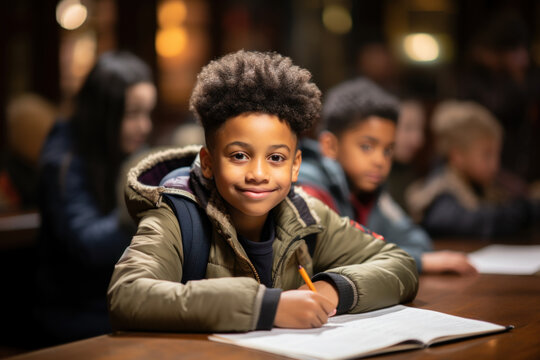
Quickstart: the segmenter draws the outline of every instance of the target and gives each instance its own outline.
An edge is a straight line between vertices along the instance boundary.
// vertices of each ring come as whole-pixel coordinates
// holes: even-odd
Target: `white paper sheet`
[[[517,275],[531,275],[540,271],[540,245],[490,245],[468,255],[471,263],[475,266],[480,273],[506,274]]]

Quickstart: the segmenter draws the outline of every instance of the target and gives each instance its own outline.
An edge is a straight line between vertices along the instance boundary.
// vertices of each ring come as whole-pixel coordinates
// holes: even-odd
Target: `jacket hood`
[[[302,153],[302,162],[297,184],[302,185],[309,185],[327,191],[332,197],[341,215],[354,218],[354,212],[350,202],[350,193],[349,188],[344,171],[337,161],[324,156],[321,154],[318,141],[304,137],[300,142],[300,146]]]
[[[191,167],[197,158],[201,146],[189,146],[182,148],[167,149],[150,154],[137,163],[134,167],[130,169],[127,175],[127,184],[125,190],[125,195],[126,203],[130,214],[135,220],[139,213],[150,208],[158,207],[160,205],[163,192],[167,191],[166,187],[160,184],[161,180],[173,170],[183,167]],[[187,185],[182,194],[194,199]]]

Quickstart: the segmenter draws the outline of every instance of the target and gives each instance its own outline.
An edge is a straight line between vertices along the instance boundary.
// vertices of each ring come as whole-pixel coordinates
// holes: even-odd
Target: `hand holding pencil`
[[[306,284],[302,286],[297,290],[291,290],[282,292],[276,313],[274,325],[279,327],[294,328],[308,328],[319,327],[326,323],[329,317],[335,314],[338,301],[338,295],[336,289],[329,283],[325,281],[317,281],[314,285],[304,268],[299,265],[299,271]],[[311,291],[306,291],[307,287]],[[316,287],[319,287],[319,292]]]

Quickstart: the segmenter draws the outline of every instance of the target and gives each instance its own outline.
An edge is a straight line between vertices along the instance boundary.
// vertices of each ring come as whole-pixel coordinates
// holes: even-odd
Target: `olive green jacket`
[[[244,331],[256,329],[263,306],[263,299],[268,289],[258,281],[258,275],[240,243],[221,196],[213,183],[202,176],[197,159],[198,147],[188,147],[180,149],[171,149],[150,155],[129,171],[126,192],[126,200],[130,213],[138,223],[138,231],[116,266],[108,290],[109,311],[113,327],[117,329],[175,331]],[[414,260],[397,246],[374,238],[353,225],[348,218],[342,218],[319,201],[296,188],[272,211],[275,224],[272,273],[273,287],[285,290],[296,289],[304,283],[298,271],[298,265],[303,265],[310,275],[326,272],[343,281],[351,290],[347,299],[339,298],[342,312],[358,313],[412,300],[417,292],[418,276]],[[174,211],[161,200],[163,192],[180,194],[195,200],[204,208],[213,226],[211,244],[205,279],[181,284],[183,257],[181,233]],[[182,186],[171,187],[159,186],[159,182],[170,170],[193,163],[188,181],[177,180]],[[311,234],[316,234],[316,246],[311,257],[304,239]]]

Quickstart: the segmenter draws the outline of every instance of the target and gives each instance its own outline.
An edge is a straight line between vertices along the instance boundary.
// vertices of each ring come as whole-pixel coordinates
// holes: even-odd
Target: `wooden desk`
[[[480,337],[432,347],[427,349],[396,353],[375,357],[378,359],[540,359],[540,276],[479,275],[464,277],[449,275],[422,275],[419,292],[415,300],[409,305],[421,308],[436,310],[450,314],[484,320],[504,325],[514,325],[515,329],[506,333]],[[219,343],[209,342],[204,334],[125,333],[107,335],[24,354],[13,359],[25,360],[38,359],[136,359],[230,359],[286,359],[279,356]],[[472,247],[480,247],[486,244],[477,244]]]
[[[0,213],[0,251],[34,246],[35,244],[41,221],[39,212],[35,211],[19,211],[21,212]]]

